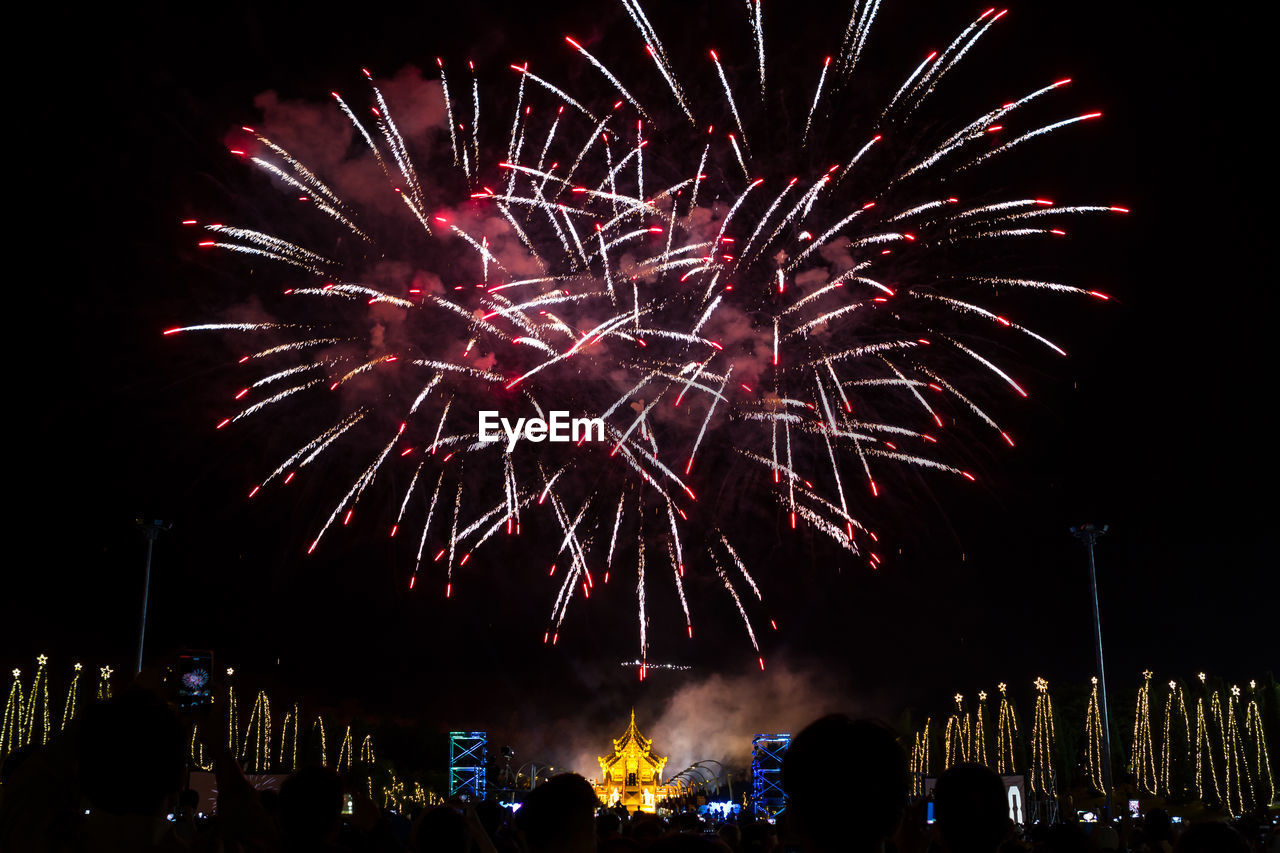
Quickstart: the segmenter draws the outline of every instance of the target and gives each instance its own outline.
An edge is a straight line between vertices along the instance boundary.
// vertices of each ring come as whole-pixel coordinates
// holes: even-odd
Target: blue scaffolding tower
[[[790,733],[759,733],[754,735],[752,743],[752,802],[756,812],[774,815],[781,811],[786,805],[786,797],[781,782],[783,756],[788,748],[791,738]]]
[[[484,800],[486,792],[487,733],[474,731],[451,731],[450,736],[449,790],[450,796],[466,794],[476,801]]]

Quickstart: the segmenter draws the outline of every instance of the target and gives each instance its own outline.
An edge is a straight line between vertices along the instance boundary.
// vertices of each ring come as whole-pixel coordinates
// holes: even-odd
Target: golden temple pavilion
[[[652,741],[641,734],[637,728],[633,709],[629,725],[621,737],[614,739],[612,754],[598,758],[603,775],[601,781],[595,784],[597,794],[602,802],[609,806],[623,805],[630,812],[654,812],[659,801],[674,793],[673,789],[661,782],[661,774],[668,758],[652,755]]]

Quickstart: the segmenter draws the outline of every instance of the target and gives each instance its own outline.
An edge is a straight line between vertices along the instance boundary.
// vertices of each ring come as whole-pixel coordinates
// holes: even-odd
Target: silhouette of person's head
[[[606,810],[600,813],[596,819],[597,836],[600,838],[612,837],[620,834],[622,825],[621,820],[617,813]]]
[[[782,777],[790,811],[805,850],[819,852],[837,849],[876,850],[896,828],[902,816],[910,786],[907,756],[890,728],[874,720],[855,720],[840,714],[824,717],[810,724],[793,739],[783,759]]]
[[[948,769],[939,777],[934,792],[936,822],[944,843],[950,853],[994,853],[1007,834],[1009,826],[1008,806],[1003,782],[997,774],[989,768],[978,764],[959,764]]]
[[[1182,833],[1175,848],[1175,853],[1249,853],[1250,847],[1247,841],[1232,827],[1224,823],[1211,822],[1195,824]]]
[[[448,806],[439,806],[425,811],[419,816],[413,831],[414,850],[433,853],[465,853],[469,845],[464,818],[455,809]]]
[[[1145,814],[1144,824],[1148,841],[1172,841],[1172,827],[1169,813],[1163,809],[1152,809]]]
[[[280,789],[279,808],[281,826],[286,842],[291,845],[312,845],[333,838],[338,831],[343,799],[342,779],[333,770],[321,767],[302,768],[284,781]]]
[[[596,840],[594,814],[599,802],[594,790],[584,778],[576,773],[559,774],[531,791],[516,817],[517,828],[522,832],[531,853],[593,853],[596,848]]]
[[[177,716],[156,694],[139,687],[130,687],[110,700],[85,708],[80,731],[80,762],[82,791],[94,808],[116,815],[155,815],[160,813],[168,798],[177,794],[181,788],[185,757],[181,724]]]

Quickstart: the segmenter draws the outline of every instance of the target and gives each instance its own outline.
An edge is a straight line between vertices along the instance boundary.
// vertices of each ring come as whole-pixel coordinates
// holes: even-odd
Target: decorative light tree
[[[318,733],[318,738],[315,739],[319,750],[319,758],[321,766],[328,767],[329,757],[328,759],[325,725],[322,717],[317,716],[312,728],[313,735]]]
[[[1090,786],[1098,793],[1105,793],[1102,769],[1102,752],[1104,748],[1103,742],[1098,687],[1098,680],[1096,676],[1091,678],[1092,688],[1087,710],[1085,726],[1086,750],[1086,770]]]
[[[1131,771],[1140,790],[1146,794],[1155,795],[1159,792],[1158,777],[1155,760],[1155,750],[1152,737],[1150,713],[1150,687],[1153,673],[1149,670],[1143,672],[1144,682],[1139,691],[1135,716],[1133,743],[1131,751]]]
[[[1018,738],[1018,729],[1015,711],[1007,695],[1007,685],[1002,682],[997,686],[1001,696],[998,713],[997,738],[997,772],[1001,774],[1016,774],[1015,744]]]
[[[1224,729],[1225,777],[1228,809],[1235,815],[1242,815],[1255,809],[1255,801],[1253,776],[1246,754],[1245,744],[1238,723],[1237,707],[1239,703],[1241,692],[1239,686],[1233,685],[1228,696]]]
[[[81,663],[77,662],[73,664],[73,676],[69,685],[60,727],[60,731],[65,730],[70,721],[77,716],[79,708],[78,694],[79,690],[79,684],[83,667]]]
[[[1206,700],[1204,694],[1196,698],[1196,732],[1195,736],[1196,778],[1196,794],[1201,801],[1212,806],[1219,805],[1225,802],[1225,794],[1219,782],[1219,775],[1215,767],[1216,761],[1214,745],[1214,738],[1211,734],[1209,715],[1206,711]],[[1203,687],[1206,683],[1206,674],[1202,672],[1197,675]]]
[[[239,755],[241,742],[239,725],[237,696],[233,679],[235,668],[227,667],[226,672],[228,683],[228,698],[226,715],[227,727],[227,747],[232,755]]]
[[[971,734],[971,724],[969,716],[964,707],[962,694],[958,693],[953,697],[956,705],[956,711],[951,714],[947,721],[944,731],[944,769],[969,761],[969,757]]]
[[[246,731],[242,762],[247,771],[260,773],[267,772],[270,768],[271,716],[269,699],[264,690],[260,690],[255,699]]]
[[[24,743],[46,746],[51,735],[51,725],[49,709],[49,691],[46,655],[42,654],[37,657],[37,667],[28,698],[26,719],[24,727]]]
[[[25,743],[25,701],[23,688],[21,682],[21,670],[16,668],[11,671],[12,680],[3,719],[3,727],[0,731],[0,760]]]
[[[286,715],[281,726],[281,734],[278,767],[291,772],[298,769],[298,764],[300,709],[299,704],[295,702],[291,709]]]
[[[1193,731],[1188,715],[1184,690],[1179,682],[1171,680],[1164,710],[1161,768],[1161,793],[1173,803],[1185,802],[1198,797],[1196,773],[1197,764],[1192,756]]]
[[[1032,734],[1032,753],[1030,779],[1031,789],[1037,796],[1051,798],[1057,796],[1055,755],[1056,747],[1056,734],[1051,700],[1048,690],[1048,682],[1041,676],[1033,681],[1037,691]]]
[[[982,765],[989,765],[987,750],[987,739],[985,734],[986,708],[986,702],[988,694],[984,691],[978,691],[978,703],[973,726],[973,737],[971,749],[971,760]]]
[[[108,664],[99,668],[99,678],[96,685],[95,696],[96,700],[101,701],[109,700],[112,695],[111,678],[114,671]]]
[[[926,718],[923,729],[915,734],[910,759],[910,767],[912,775],[913,796],[920,797],[924,796],[924,779],[928,776],[930,769],[930,751],[929,747],[931,718]]]
[[[1277,792],[1271,769],[1267,743],[1261,714],[1257,701],[1257,682],[1251,680],[1249,684],[1250,690],[1250,698],[1246,707],[1245,726],[1250,764],[1257,786],[1257,803],[1262,806],[1268,806],[1275,801]]]
[[[355,757],[354,752],[354,747],[352,739],[352,729],[350,724],[348,724],[344,737],[341,743],[337,762],[335,766],[339,771],[351,769]]]

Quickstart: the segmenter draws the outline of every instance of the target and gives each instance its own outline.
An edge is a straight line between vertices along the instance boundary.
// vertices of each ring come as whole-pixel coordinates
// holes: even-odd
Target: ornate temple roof
[[[613,739],[613,755],[598,757],[601,768],[607,773],[610,767],[619,761],[629,758],[641,760],[653,766],[655,772],[660,772],[668,758],[651,755],[652,741],[641,734],[636,725],[634,708],[632,709],[628,727],[620,737]]]

